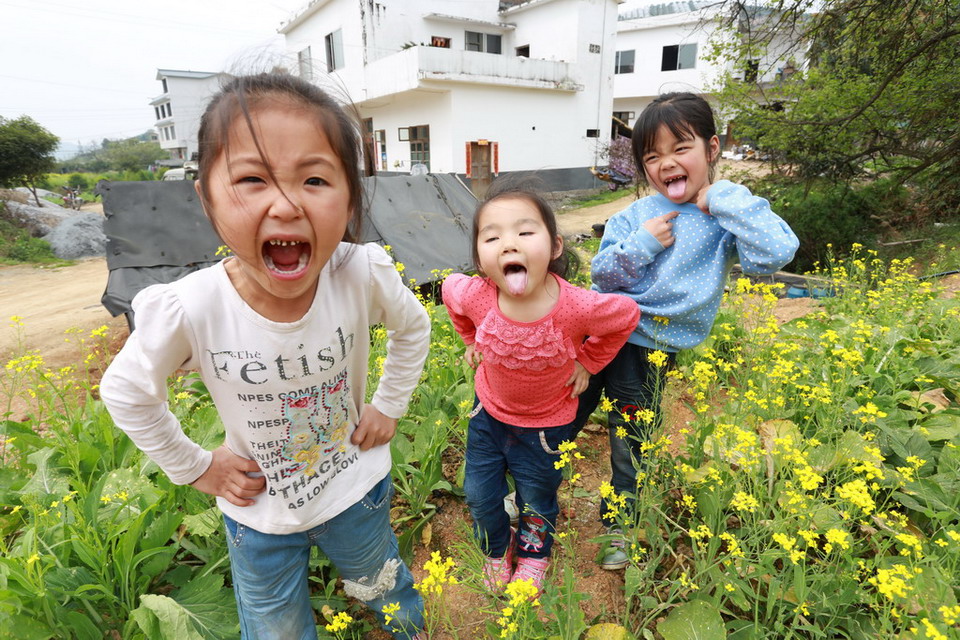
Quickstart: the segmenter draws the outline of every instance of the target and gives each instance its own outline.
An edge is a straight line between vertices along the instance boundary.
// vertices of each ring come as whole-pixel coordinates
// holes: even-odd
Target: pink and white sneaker
[[[513,566],[515,543],[515,532],[511,527],[511,534],[507,549],[503,557],[499,558],[487,557],[484,563],[483,570],[483,583],[489,590],[500,590],[511,581],[513,573]]]
[[[513,575],[512,582],[520,580],[530,580],[540,595],[543,591],[543,585],[550,562],[549,558],[544,558],[540,559],[536,558],[520,557],[517,563],[517,568]]]

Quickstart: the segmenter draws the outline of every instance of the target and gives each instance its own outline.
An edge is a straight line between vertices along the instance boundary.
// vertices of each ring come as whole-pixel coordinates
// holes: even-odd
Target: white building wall
[[[484,139],[500,143],[499,171],[586,167],[596,164],[597,142],[609,135],[609,119],[613,104],[613,40],[616,34],[617,0],[537,0],[500,13],[498,0],[452,3],[445,0],[333,0],[318,3],[283,29],[291,54],[309,46],[315,65],[324,70],[324,38],[335,29],[342,29],[346,66],[335,73],[364,118],[373,118],[373,129],[385,131],[388,170],[409,171],[409,143],[399,141],[397,128],[430,125],[431,171],[466,173],[466,143]],[[465,51],[465,31],[501,35],[501,55]],[[450,50],[428,47],[407,51],[408,45],[428,45],[434,36],[451,38]],[[530,45],[530,60],[515,57],[516,46]],[[588,129],[598,133],[598,138],[588,137]]]
[[[159,136],[158,142],[163,150],[184,149],[184,161],[198,151],[198,134],[200,119],[209,101],[220,90],[220,80],[217,75],[201,78],[182,77],[171,75],[166,77],[167,92],[161,95],[169,101],[172,115],[156,122],[155,127]],[[172,124],[174,127],[175,139],[165,141],[162,129]],[[160,98],[152,102],[158,103]]]

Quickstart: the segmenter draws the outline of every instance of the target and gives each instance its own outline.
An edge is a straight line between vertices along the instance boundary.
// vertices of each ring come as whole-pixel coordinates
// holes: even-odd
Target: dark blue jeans
[[[675,361],[675,354],[669,352],[667,362],[659,368],[650,363],[647,356],[654,351],[631,343],[626,343],[611,362],[602,370],[591,378],[588,388],[580,396],[574,435],[578,434],[598,405],[602,391],[613,402],[614,408],[608,412],[608,422],[610,445],[610,457],[612,473],[611,483],[617,494],[629,493],[632,497],[636,491],[636,471],[643,468],[643,453],[640,445],[647,441],[651,432],[661,425],[662,419],[660,401],[665,385],[666,373]],[[651,410],[655,415],[649,425],[635,419],[637,412],[644,409]],[[601,500],[600,511],[602,521],[609,525],[615,523],[603,517],[609,510],[605,500]],[[627,434],[624,438],[617,435],[618,427],[622,427]],[[628,498],[629,513],[632,513],[633,500]],[[631,420],[625,420],[624,415],[628,415]]]
[[[489,557],[503,557],[510,541],[509,517],[504,509],[503,500],[508,492],[506,472],[510,472],[514,481],[521,521],[517,542],[517,553],[520,557],[543,558],[550,556],[559,508],[557,494],[564,473],[553,464],[560,459],[559,443],[572,439],[573,424],[541,429],[517,427],[498,421],[481,408],[469,422],[466,455],[464,489],[473,520],[474,533],[484,553]]]

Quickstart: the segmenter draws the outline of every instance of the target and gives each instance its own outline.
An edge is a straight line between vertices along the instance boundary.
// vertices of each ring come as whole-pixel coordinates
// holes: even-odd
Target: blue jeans
[[[580,396],[577,416],[574,422],[575,433],[579,433],[599,403],[602,391],[613,402],[614,408],[608,412],[608,423],[610,446],[610,458],[612,474],[611,483],[617,494],[628,493],[628,514],[632,516],[634,502],[632,497],[636,492],[636,472],[644,467],[641,445],[649,439],[650,432],[659,427],[662,421],[660,402],[665,385],[666,373],[675,361],[676,354],[668,353],[668,361],[659,369],[648,361],[648,355],[654,351],[631,343],[626,343],[611,362],[596,375],[592,376],[588,388]],[[634,419],[625,420],[624,414],[633,418],[640,409],[649,409],[655,414],[650,425]],[[605,500],[601,500],[600,511],[602,521],[609,526],[615,523],[604,516],[609,510]],[[620,426],[626,431],[626,437],[619,437],[616,432]]]
[[[509,518],[502,503],[508,492],[506,472],[510,472],[514,481],[521,522],[516,543],[518,557],[545,558],[550,556],[559,508],[557,493],[563,477],[562,470],[555,468],[554,463],[560,459],[559,444],[571,438],[573,424],[541,429],[512,426],[495,419],[481,408],[469,422],[466,455],[464,489],[473,520],[474,533],[484,553],[489,557],[503,557],[510,542]]]
[[[347,594],[361,600],[383,621],[382,607],[392,603],[401,604],[387,628],[398,638],[412,638],[423,626],[423,604],[409,570],[399,557],[397,541],[389,522],[390,498],[394,490],[389,473],[362,499],[334,518],[308,531],[278,535],[261,533],[224,515],[233,580],[241,627],[241,637],[245,640],[315,640],[317,636],[308,590],[308,563],[311,546],[316,545],[331,560],[341,574]]]

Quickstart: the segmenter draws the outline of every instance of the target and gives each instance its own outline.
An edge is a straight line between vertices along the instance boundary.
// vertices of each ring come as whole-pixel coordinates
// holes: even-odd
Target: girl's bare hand
[[[260,472],[260,466],[254,461],[238,456],[223,445],[212,452],[213,456],[211,464],[205,472],[192,483],[193,487],[205,493],[223,498],[237,506],[249,506],[255,503],[253,497],[263,492],[266,486],[266,479],[262,477],[251,477],[247,473]]]
[[[649,219],[642,225],[646,230],[651,233],[665,249],[674,243],[673,226],[672,220],[679,215],[679,211],[672,211],[663,215]]]
[[[482,361],[482,354],[475,351],[475,343],[467,346],[465,351],[464,358],[467,363],[471,368],[476,369]]]
[[[371,404],[365,404],[358,424],[351,437],[351,442],[359,446],[361,450],[367,450],[373,447],[388,443],[395,434],[398,421],[383,414]]]
[[[588,387],[591,375],[583,366],[580,362],[575,362],[575,368],[573,373],[564,386],[572,386],[570,398],[575,398],[585,391]]]

